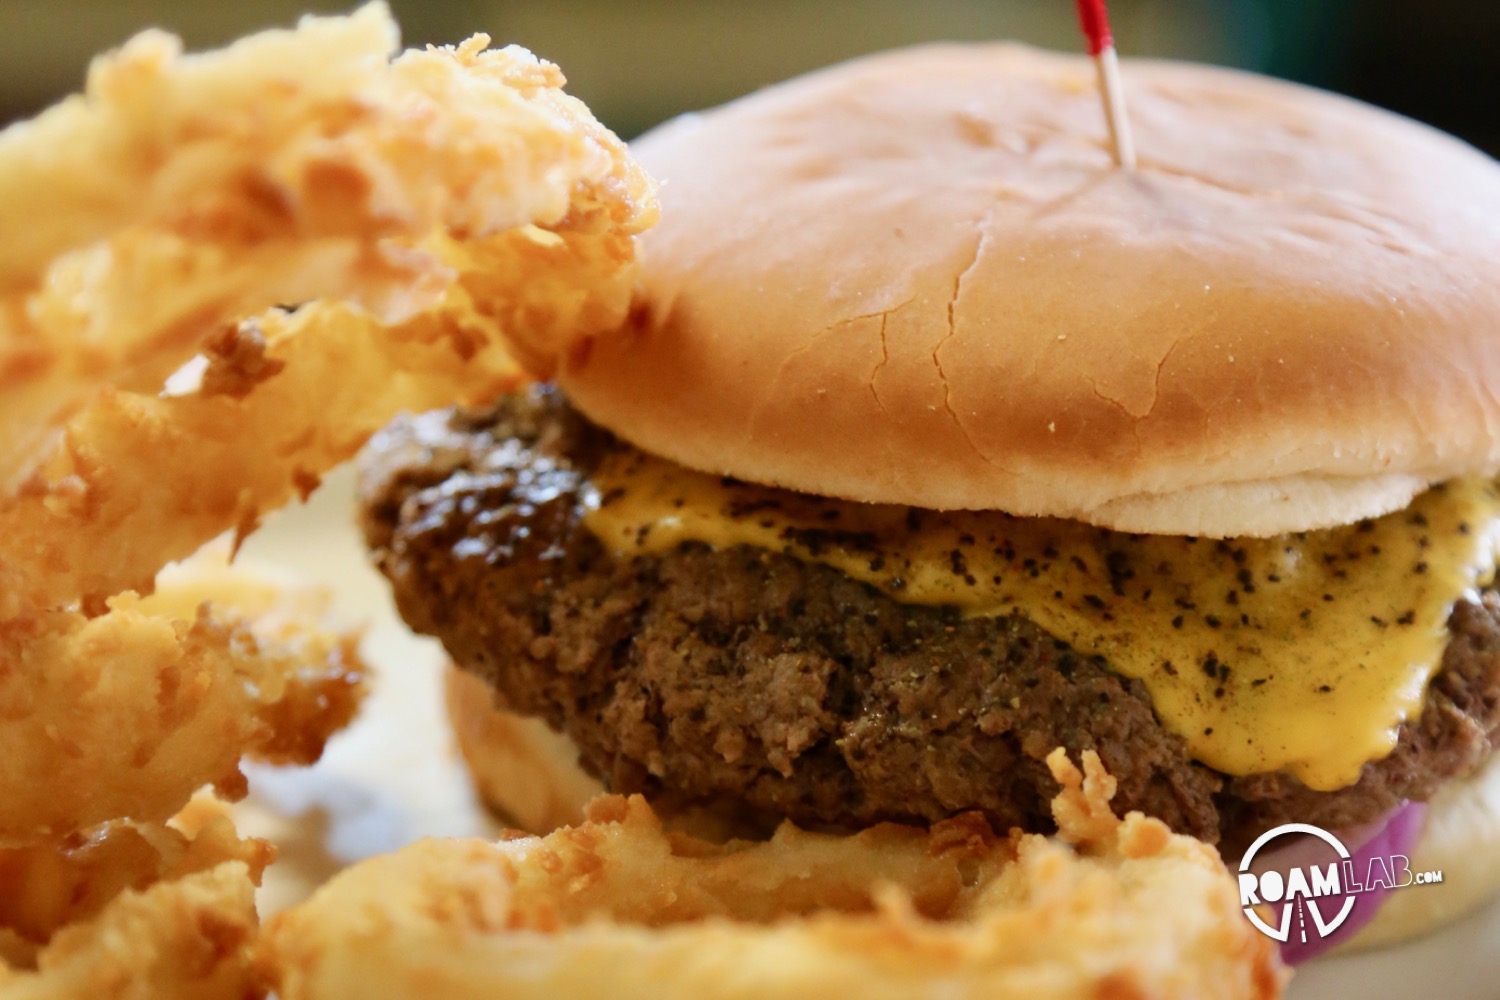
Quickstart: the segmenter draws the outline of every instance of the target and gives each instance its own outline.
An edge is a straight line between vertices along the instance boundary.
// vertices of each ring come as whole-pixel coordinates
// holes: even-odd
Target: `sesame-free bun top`
[[[1124,79],[1140,162],[1135,172],[1113,166],[1090,61],[1008,45],[920,47],[857,60],[664,125],[633,148],[661,184],[662,223],[642,238],[642,294],[630,324],[565,361],[559,380],[585,413],[644,449],[704,471],[853,500],[1070,517],[1130,531],[1219,536],[1262,535],[1345,523],[1400,507],[1427,484],[1500,466],[1500,164],[1456,140],[1408,120],[1344,98],[1240,72],[1182,64],[1126,61]]]

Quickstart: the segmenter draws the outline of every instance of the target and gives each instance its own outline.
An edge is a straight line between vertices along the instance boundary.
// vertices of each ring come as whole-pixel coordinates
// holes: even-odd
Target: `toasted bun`
[[[491,690],[479,679],[450,665],[445,674],[446,703],[460,753],[468,767],[481,801],[504,823],[538,835],[585,821],[585,806],[604,792],[602,785],[580,767],[577,747],[569,737],[551,730],[544,722],[496,708]],[[652,796],[652,808],[670,830],[719,843],[741,837],[760,839],[770,834],[763,817],[752,817],[731,802],[712,807],[680,804],[665,796]]]
[[[579,767],[577,749],[569,738],[550,729],[542,720],[523,717],[495,708],[490,688],[481,680],[450,665],[445,674],[446,703],[460,752],[468,766],[480,799],[506,823],[540,835],[562,826],[583,822],[585,804],[604,791],[601,785]]]
[[[1500,465],[1500,165],[1440,132],[1354,101],[1240,72],[1169,63],[1126,63],[1124,75],[1141,167],[1132,173],[1112,167],[1090,62],[1009,45],[922,47],[858,60],[662,126],[633,147],[662,185],[662,223],[643,238],[643,296],[630,326],[567,361],[559,379],[583,411],[641,447],[695,468],[826,495],[869,501],[1071,517],[1126,530],[1223,536],[1270,534],[1347,522],[1400,507],[1428,483]]]

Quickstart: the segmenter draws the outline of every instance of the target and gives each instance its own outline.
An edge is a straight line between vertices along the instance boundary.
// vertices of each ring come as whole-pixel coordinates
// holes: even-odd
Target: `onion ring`
[[[22,602],[43,609],[80,599],[86,609],[127,588],[149,593],[156,570],[167,561],[182,558],[227,529],[247,533],[261,515],[311,491],[324,471],[352,456],[370,435],[400,411],[492,399],[526,377],[504,342],[510,330],[555,346],[567,335],[601,329],[624,311],[629,291],[622,282],[611,294],[568,295],[565,290],[604,266],[590,255],[626,252],[594,237],[574,239],[571,229],[545,240],[530,232],[504,234],[466,247],[447,241],[435,252],[455,266],[458,279],[433,310],[390,328],[349,306],[318,302],[290,313],[276,309],[218,339],[216,357],[228,357],[200,392],[168,397],[106,391],[66,426],[62,445],[13,498],[0,501],[0,617],[20,611]],[[174,456],[174,475],[162,476],[155,460],[160,455]],[[547,363],[533,343],[532,361]],[[622,261],[608,265],[625,274]]]
[[[623,145],[561,88],[561,73],[520,49],[486,51],[484,35],[456,48],[409,52],[391,61],[396,31],[384,6],[373,3],[349,18],[306,19],[296,32],[267,32],[210,55],[181,57],[175,38],[149,31],[93,66],[87,96],[66,101],[34,120],[0,132],[0,216],[46,219],[48,224],[21,228],[0,252],[0,468],[24,473],[50,429],[103,385],[152,390],[217,329],[278,303],[333,298],[354,300],[388,322],[408,318],[433,304],[452,278],[439,259],[416,245],[439,230],[476,239],[520,227],[564,225],[613,245],[655,218],[650,183],[625,155]]]
[[[591,805],[586,823],[538,839],[430,841],[358,865],[335,878],[306,904],[270,920],[261,941],[282,1000],[348,996],[545,997],[573,995],[771,997],[1093,997],[1111,995],[1212,998],[1277,996],[1284,980],[1273,945],[1244,921],[1232,883],[1212,849],[1137,813],[1119,821],[1107,808],[1113,786],[1094,753],[1084,754],[1085,778],[1058,750],[1048,761],[1064,788],[1054,805],[1061,836],[995,835],[977,814],[939,823],[929,831],[886,824],[848,836],[808,833],[785,823],[769,842],[719,845],[665,832],[642,798],[603,797]]]
[[[108,613],[92,619],[68,610],[0,626],[0,733],[0,846],[17,846],[51,839],[118,817],[157,823],[175,814],[201,785],[213,784],[231,799],[244,793],[244,780],[238,766],[243,754],[282,763],[316,761],[327,737],[351,719],[361,692],[363,668],[354,648],[357,636],[308,623],[322,614],[323,600],[314,593],[290,591],[228,574],[203,575],[166,586],[150,599],[127,594],[112,600]],[[230,600],[241,612],[224,610]]]
[[[264,360],[282,367],[242,397],[226,393],[159,396],[106,391],[68,425],[59,454],[18,495],[0,503],[0,532],[12,554],[0,572],[11,593],[43,608],[78,599],[87,608],[126,588],[148,593],[161,564],[186,556],[227,529],[247,533],[261,514],[315,488],[322,472],[346,458],[394,412],[453,396],[462,371],[475,392],[489,392],[516,369],[495,357],[495,375],[484,377],[484,358],[463,359],[446,344],[429,345],[394,336],[377,336],[370,319],[345,308],[318,304],[292,314],[272,313],[250,328],[269,340]],[[164,477],[152,456],[173,455],[178,471]],[[310,415],[307,401],[317,399],[321,412]]]
[[[208,870],[119,895],[96,918],[61,929],[35,958],[35,970],[19,970],[0,965],[0,993],[8,1000],[183,1000],[214,1000],[261,995],[250,949],[258,924],[254,906],[254,884],[244,862],[230,861]]]
[[[225,530],[247,534],[264,514],[307,492],[399,409],[495,395],[626,315],[637,232],[655,221],[654,186],[613,135],[563,90],[560,71],[520,49],[487,50],[488,39],[400,54],[388,10],[376,2],[345,18],[306,18],[295,31],[262,33],[219,52],[184,57],[175,38],[149,31],[93,65],[86,93],[0,134],[0,217],[37,219],[0,246],[0,746],[0,957],[0,990],[7,996],[248,996],[260,991],[247,957],[256,922],[252,894],[270,847],[238,838],[222,818],[195,831],[166,824],[205,783],[230,800],[245,793],[240,759],[309,764],[353,713],[362,687],[355,634],[326,623],[320,602],[223,572],[156,584],[159,571]],[[197,390],[163,384],[195,357],[205,364]]]
[[[60,927],[93,917],[119,894],[204,871],[231,859],[245,864],[250,880],[258,885],[264,870],[276,851],[267,841],[240,838],[226,815],[215,815],[190,834],[172,826],[118,820],[52,843],[0,850],[0,927],[30,942],[44,945]]]

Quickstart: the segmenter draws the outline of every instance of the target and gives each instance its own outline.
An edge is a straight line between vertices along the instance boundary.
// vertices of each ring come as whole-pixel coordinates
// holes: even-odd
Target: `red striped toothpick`
[[[1127,114],[1117,55],[1107,15],[1106,0],[1076,0],[1081,25],[1088,42],[1089,52],[1095,61],[1114,159],[1117,165],[1130,170],[1137,166],[1131,130]]]

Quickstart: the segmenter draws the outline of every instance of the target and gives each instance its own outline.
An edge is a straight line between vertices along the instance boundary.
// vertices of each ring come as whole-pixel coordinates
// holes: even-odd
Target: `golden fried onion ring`
[[[0,547],[12,551],[0,574],[10,591],[46,608],[78,598],[87,608],[124,589],[148,591],[163,562],[185,557],[228,528],[248,533],[263,511],[273,510],[318,485],[320,473],[351,456],[368,436],[399,410],[428,408],[452,398],[455,382],[466,382],[481,397],[514,380],[515,366],[491,347],[475,346],[486,357],[465,359],[447,343],[424,343],[375,328],[373,320],[346,307],[317,303],[290,315],[274,312],[235,331],[236,340],[264,336],[268,346],[258,364],[276,366],[274,373],[244,391],[165,396],[106,391],[67,425],[61,449],[18,495],[0,503]],[[162,471],[159,456],[173,456],[171,475]]]
[[[623,269],[625,249],[568,229],[556,234],[524,229],[465,246],[446,240],[433,249],[459,276],[434,309],[390,328],[348,305],[317,302],[291,313],[275,310],[216,339],[202,392],[167,397],[107,390],[65,427],[62,445],[15,496],[0,500],[0,614],[18,611],[23,598],[33,606],[52,607],[80,598],[86,609],[125,589],[148,592],[157,569],[168,560],[181,559],[225,530],[249,531],[261,515],[311,491],[325,470],[347,459],[396,412],[493,398],[525,377],[502,338],[508,329],[556,344],[570,331],[596,329],[618,317],[623,297],[569,294],[601,268]],[[159,457],[172,456],[173,472],[163,475]]]
[[[372,3],[349,18],[307,18],[295,32],[266,32],[204,56],[182,56],[175,38],[149,31],[93,66],[87,92],[0,134],[0,218],[42,220],[37,226],[12,226],[0,259],[0,477],[25,471],[57,421],[77,411],[102,384],[151,392],[214,331],[278,303],[337,298],[356,302],[389,323],[411,317],[434,303],[452,277],[439,258],[415,245],[437,231],[472,240],[530,225],[565,228],[616,248],[655,217],[650,183],[581,103],[562,92],[560,72],[521,49],[486,50],[482,35],[457,48],[410,51],[392,60],[397,33],[384,6]],[[607,286],[612,271],[593,275]]]
[[[97,917],[61,929],[37,955],[34,969],[21,970],[0,965],[0,995],[9,1000],[214,1000],[263,995],[250,950],[259,923],[254,906],[254,884],[245,862],[229,861],[210,869],[154,885],[142,891],[128,890],[116,897]]]
[[[196,830],[185,831],[178,826],[115,820],[54,842],[0,850],[0,927],[27,941],[44,945],[60,927],[93,917],[124,891],[144,889],[157,882],[174,880],[232,860],[244,863],[251,881],[258,885],[265,867],[274,859],[275,849],[266,841],[238,836],[226,814],[209,816]]]
[[[86,93],[0,134],[0,218],[18,220],[0,250],[0,808],[0,992],[9,997],[241,996],[259,992],[246,960],[255,922],[252,893],[269,846],[237,838],[224,819],[194,831],[169,818],[205,783],[228,799],[244,794],[241,758],[308,764],[353,713],[361,687],[354,635],[326,624],[319,602],[221,572],[156,584],[159,570],[227,529],[244,536],[263,514],[308,491],[398,410],[492,396],[552,364],[574,341],[619,323],[629,303],[634,234],[655,220],[653,186],[619,141],[563,90],[559,70],[519,49],[487,51],[484,35],[455,48],[396,53],[396,28],[381,3],[344,18],[306,18],[295,31],[261,33],[218,52],[184,57],[176,40],[150,31],[93,65]],[[164,380],[202,353],[201,387],[163,395]]]
[[[717,845],[665,832],[642,798],[601,797],[580,826],[495,844],[472,840],[428,841],[342,872],[304,905],[270,920],[260,944],[283,1000],[431,995],[449,998],[590,996],[653,997],[981,997],[1074,998],[1112,996],[1237,998],[1277,996],[1284,981],[1273,945],[1245,922],[1232,884],[1214,850],[1137,813],[1119,821],[1107,807],[1115,786],[1093,753],[1084,754],[1084,778],[1059,749],[1048,761],[1064,788],[1054,805],[1061,836],[996,835],[974,814],[938,824],[929,831],[886,824],[849,836],[808,833],[786,823],[769,842]]]
[[[240,756],[308,763],[352,712],[358,684],[351,640],[313,624],[268,626],[229,611],[247,592],[201,610],[202,590],[139,600],[125,591],[150,592],[158,569],[226,529],[248,532],[263,513],[306,491],[399,409],[498,392],[522,376],[502,339],[539,358],[619,319],[627,306],[633,235],[655,213],[650,184],[613,136],[561,91],[558,71],[520,50],[484,51],[485,40],[388,59],[395,27],[378,4],[346,19],[308,19],[297,32],[260,35],[223,52],[186,58],[154,35],[96,66],[89,93],[0,136],[0,207],[47,207],[39,231],[0,251],[0,382],[0,443],[21,442],[59,412],[75,412],[58,445],[0,505],[0,847],[46,842],[115,818],[160,823],[206,781],[232,797],[241,791]],[[204,344],[212,357],[200,391],[164,398],[153,382]],[[291,279],[309,305],[226,328],[245,309],[287,296]],[[110,154],[111,179],[92,160],[76,185],[62,156]],[[0,481],[30,460],[17,451],[0,464]],[[45,175],[50,192],[21,197]]]
[[[0,847],[34,843],[119,817],[160,822],[175,814],[202,785],[213,784],[230,798],[244,794],[239,762],[244,755],[279,763],[310,763],[319,757],[325,739],[349,721],[358,703],[364,671],[356,651],[357,636],[318,624],[324,606],[320,597],[226,575],[219,579],[190,579],[164,587],[150,599],[127,594],[111,600],[109,612],[94,619],[66,610],[0,626],[0,686]]]

